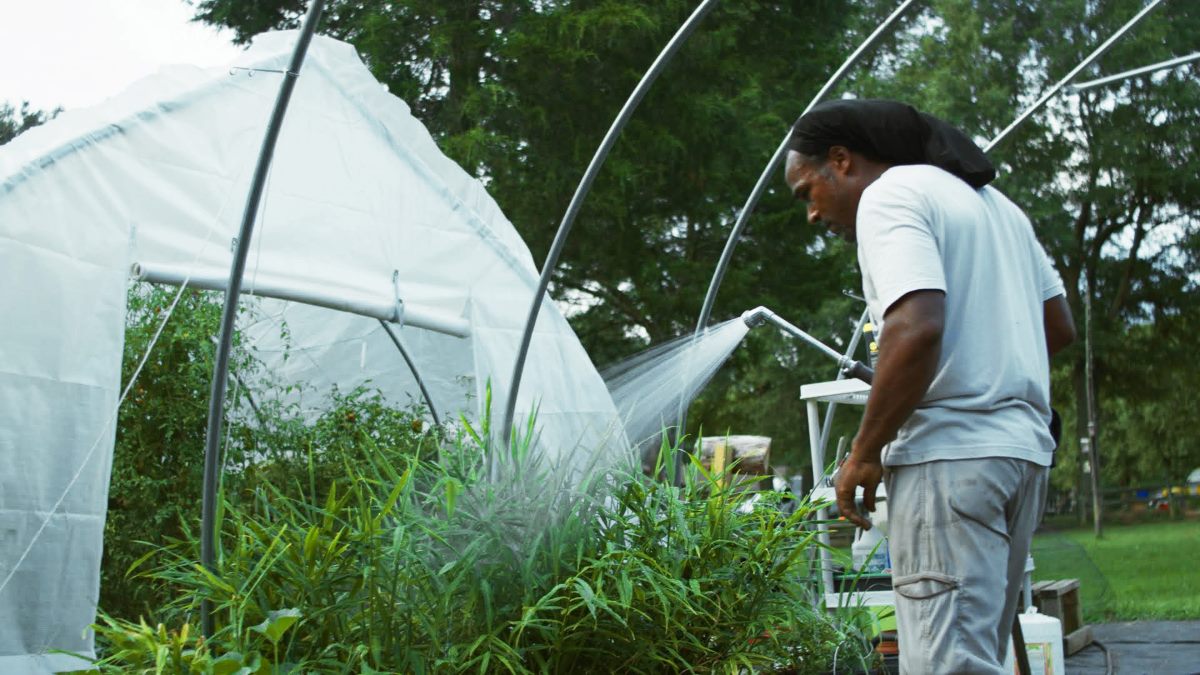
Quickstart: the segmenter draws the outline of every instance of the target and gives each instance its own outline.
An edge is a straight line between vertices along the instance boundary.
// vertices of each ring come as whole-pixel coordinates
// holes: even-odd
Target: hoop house
[[[125,301],[131,278],[222,289],[261,135],[296,38],[294,31],[260,35],[232,69],[171,68],[94,108],[69,112],[0,148],[0,312],[5,318],[0,350],[0,630],[0,671],[58,667],[52,649],[89,654],[92,638],[81,635],[94,616],[116,408],[120,397]],[[321,394],[369,383],[399,405],[423,400],[416,381],[379,319],[392,322],[403,339],[439,413],[480,419],[489,380],[501,402],[539,275],[525,244],[480,183],[440,153],[424,127],[372,77],[349,44],[315,37],[280,134],[242,290],[268,296],[242,317],[241,331],[274,375]],[[626,449],[611,395],[558,308],[545,301],[516,409],[520,418],[537,409],[539,454],[566,470]]]

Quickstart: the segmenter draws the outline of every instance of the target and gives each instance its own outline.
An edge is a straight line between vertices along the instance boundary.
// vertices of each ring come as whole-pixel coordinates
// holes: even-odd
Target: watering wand
[[[837,361],[839,367],[847,376],[856,378],[868,384],[872,383],[874,373],[873,369],[862,363],[839,353],[789,322],[783,319],[766,307],[761,306],[745,312],[740,316],[748,327],[752,328],[768,322],[772,323],[787,333],[803,340]]]
[[[839,367],[846,376],[856,378],[868,384],[872,384],[874,372],[872,368],[845,355],[839,353],[789,322],[783,319],[766,307],[761,306],[742,313],[741,319],[751,328],[770,322],[786,332],[803,340],[837,361]],[[825,478],[825,486],[835,485],[837,469]],[[840,465],[845,442],[839,444],[836,465]]]

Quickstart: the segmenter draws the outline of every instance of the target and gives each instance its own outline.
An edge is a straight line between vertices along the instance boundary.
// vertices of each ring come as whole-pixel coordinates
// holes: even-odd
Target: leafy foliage
[[[198,543],[190,533],[159,551],[156,564],[136,576],[176,590],[173,599],[157,613],[164,626],[109,619],[96,628],[109,647],[99,666],[102,672],[149,672],[165,659],[177,673],[235,663],[256,673],[298,669],[331,672],[705,672],[742,668],[788,668],[790,672],[828,672],[833,662],[861,666],[869,647],[855,627],[812,608],[810,555],[817,547],[810,503],[787,507],[768,495],[748,510],[743,498],[693,462],[681,489],[618,470],[580,491],[571,491],[529,463],[522,443],[514,449],[515,468],[499,481],[490,481],[484,459],[492,450],[473,441],[485,437],[464,426],[464,432],[440,443],[431,436],[413,437],[396,446],[376,444],[360,429],[353,442],[327,449],[342,469],[318,484],[315,464],[297,455],[291,465],[292,485],[266,480],[224,504],[220,525],[222,544],[215,574],[195,565]],[[216,608],[219,632],[210,640],[198,641],[191,626],[200,599],[209,598]]]
[[[192,290],[183,292],[171,320],[162,324],[175,296],[175,289],[136,287],[128,295],[122,381],[128,383],[160,325],[162,330],[136,384],[119,413],[104,537],[106,543],[102,565],[100,605],[112,613],[133,618],[162,602],[163,588],[126,578],[125,570],[149,550],[148,545],[161,545],[169,537],[182,537],[181,519],[194,520],[202,481],[204,439],[214,346],[208,339],[219,325],[220,303],[204,292]],[[244,358],[235,364],[235,373],[246,365]]]
[[[212,646],[196,636],[197,628],[185,622],[179,630],[169,630],[161,623],[152,627],[142,620],[134,622],[103,616],[98,630],[109,642],[108,647],[110,654],[105,660],[108,664],[121,663],[121,672],[145,674],[175,673],[179,674],[202,673],[217,675],[231,675],[275,672],[273,667],[278,661],[278,642],[299,617],[295,609],[270,613],[263,623],[247,628],[245,643],[251,650],[247,652],[226,652],[215,655]]]
[[[235,348],[220,524],[221,542],[215,574],[199,566],[195,531],[207,390],[219,304],[211,294],[183,291],[170,321],[162,321],[178,291],[135,286],[129,297],[126,379],[151,339],[157,341],[120,419],[103,574],[102,618],[98,626],[104,672],[279,672],[298,668],[332,672],[508,671],[513,672],[631,672],[789,667],[794,672],[827,672],[831,663],[856,664],[869,652],[853,612],[841,623],[812,608],[813,505],[789,505],[768,494],[752,510],[741,508],[745,499],[694,463],[682,488],[649,480],[636,470],[612,472],[577,490],[542,470],[527,456],[532,426],[507,453],[512,466],[497,482],[488,478],[489,434],[461,421],[454,431],[426,428],[420,410],[393,410],[370,392],[332,393],[327,413],[309,424],[279,402],[250,395],[238,382],[263,376],[251,353]],[[205,597],[215,605],[220,631],[209,641],[196,636],[196,611]]]
[[[11,104],[7,103],[0,104],[0,145],[7,143],[20,134],[51,119],[61,112],[61,108],[48,112],[31,109],[29,102],[23,101],[18,108],[14,108]]]
[[[126,571],[156,547],[184,537],[188,523],[197,523],[202,486],[207,406],[221,305],[219,294],[186,289],[175,304],[177,289],[138,285],[128,294],[123,381],[129,381],[152,340],[156,340],[134,388],[119,414],[106,523],[100,606],[113,616],[131,619],[150,614],[174,591],[152,579],[131,579]],[[368,452],[365,443],[399,447],[432,433],[422,423],[419,410],[393,410],[373,391],[330,392],[327,411],[310,423],[282,402],[286,388],[276,387],[235,333],[223,455],[224,489],[232,495],[268,483],[291,495],[300,492],[292,483],[300,466],[311,479],[310,492],[327,485],[345,469],[343,463]],[[242,384],[248,381],[258,385],[253,393]]]

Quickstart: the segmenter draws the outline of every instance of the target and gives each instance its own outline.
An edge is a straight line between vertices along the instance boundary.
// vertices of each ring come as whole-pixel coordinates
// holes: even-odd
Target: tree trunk
[[[1074,440],[1077,448],[1081,448],[1080,439],[1087,438],[1087,424],[1088,414],[1087,409],[1086,372],[1085,356],[1081,353],[1075,360],[1072,367],[1072,379],[1075,391],[1076,429]],[[1081,453],[1080,464],[1075,476],[1076,494],[1078,495],[1077,506],[1078,523],[1081,527],[1086,524],[1088,516],[1087,500],[1084,495],[1090,495],[1087,476],[1084,472],[1084,465],[1089,459]]]

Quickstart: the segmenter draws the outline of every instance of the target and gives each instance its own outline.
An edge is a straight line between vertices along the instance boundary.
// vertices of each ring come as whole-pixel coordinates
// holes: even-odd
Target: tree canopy
[[[571,307],[572,322],[599,366],[691,328],[721,248],[747,192],[792,120],[841,61],[896,3],[891,1],[750,2],[721,4],[685,46],[640,107],[597,181],[554,278],[554,296]],[[1197,119],[1200,103],[1194,64],[1086,92],[1061,94],[992,152],[1002,175],[996,185],[1026,208],[1063,278],[1082,335],[1085,297],[1091,296],[1103,452],[1120,482],[1165,478],[1200,461],[1181,407],[1194,412],[1196,369],[1186,355],[1196,304]],[[648,3],[625,0],[486,0],[377,2],[330,1],[321,31],[354,44],[378,78],[409,103],[450,155],[484,180],[539,259],[543,257],[576,183],[617,109],[695,3],[676,0]],[[918,6],[835,94],[901,98],[960,126],[984,143],[1142,7],[1138,0],[931,0]],[[845,338],[862,306],[841,293],[858,287],[852,249],[807,225],[780,181],[768,191],[754,216],[717,301],[716,320],[763,303],[830,343]],[[768,331],[752,334],[692,411],[707,432],[753,432],[774,436],[782,453],[806,454],[798,384],[833,376],[822,356]],[[1188,53],[1200,14],[1190,3],[1165,3],[1080,77],[1098,76]],[[196,19],[232,28],[240,42],[265,29],[297,26],[305,4],[296,0],[201,0]],[[1055,369],[1055,398],[1079,436],[1083,435],[1083,348],[1064,353]],[[1069,486],[1077,471],[1077,442],[1061,453],[1058,481]]]

